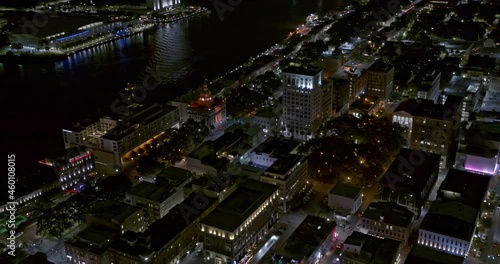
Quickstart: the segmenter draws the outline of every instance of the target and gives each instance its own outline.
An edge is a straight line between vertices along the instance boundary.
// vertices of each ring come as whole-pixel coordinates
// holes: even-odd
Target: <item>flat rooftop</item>
[[[334,79],[341,79],[345,80],[349,79],[349,75],[354,75],[357,77],[359,77],[375,63],[372,61],[360,61],[352,60],[350,61],[349,61],[337,70],[333,76]]]
[[[489,140],[500,141],[500,123],[498,122],[485,122],[473,121],[471,125],[467,131],[466,134],[467,139],[471,138],[472,139],[476,138],[481,139],[485,139]]]
[[[158,202],[162,202],[172,195],[174,194],[175,190],[166,188],[165,187],[161,187],[149,182],[143,181],[142,182],[136,185],[130,189],[127,193],[131,195]]]
[[[394,69],[393,65],[390,64],[385,62],[382,60],[377,60],[369,67],[369,71],[378,72],[383,72],[383,73],[391,71],[393,69]],[[391,30],[388,30],[388,32],[392,30],[394,29],[392,27]],[[386,27],[385,29],[387,29]]]
[[[116,234],[112,231],[102,228],[87,227],[87,228],[82,231],[75,236],[76,239],[81,242],[91,244],[95,246],[101,246],[112,240],[112,239],[115,235]]]
[[[177,107],[166,105],[155,104],[150,106],[140,105],[135,105],[135,107],[129,107],[130,113],[115,127],[102,136],[102,138],[117,141],[133,133],[137,130],[141,128],[142,126],[146,126],[169,113],[176,110]]]
[[[359,109],[364,111],[368,111],[374,107],[380,100],[379,101],[379,97],[375,96],[361,96],[361,97],[353,102],[349,107],[351,109]]]
[[[439,251],[426,246],[418,245],[418,244],[412,246],[410,251],[404,263],[405,264],[424,264],[422,263],[429,264],[461,264],[464,262],[464,258],[462,257],[446,253],[443,251]]]
[[[266,172],[281,175],[285,175],[286,174],[285,180],[289,175],[286,175],[290,170],[295,166],[300,163],[306,162],[305,161],[305,157],[295,154],[290,154],[286,155],[283,155],[278,158],[270,167],[266,169]]]
[[[442,196],[442,192],[445,191],[452,192],[460,195],[453,198],[473,208],[479,209],[480,208],[486,194],[491,176],[478,174],[466,171],[459,170],[451,168],[446,176],[445,180],[442,183],[438,191],[438,197]]]
[[[454,201],[434,201],[422,222],[420,229],[426,230],[437,233],[467,241],[470,241],[472,237],[476,223],[476,219],[478,215],[479,210],[466,205],[460,202]]]
[[[347,258],[364,263],[384,264],[391,263],[399,252],[398,252],[401,242],[390,239],[382,239],[355,231],[345,240],[344,245],[348,244],[351,245],[361,246],[361,252],[357,253],[353,253],[344,251],[341,258]]]
[[[162,170],[157,176],[156,175],[157,182],[159,178],[163,179],[168,182],[173,186],[176,187],[178,186],[191,177],[192,177],[192,172],[188,170],[185,169],[172,166],[169,166]]]
[[[451,121],[451,114],[461,110],[461,104],[463,97],[461,96],[449,95],[446,100],[445,104],[434,104],[434,102],[429,100],[421,100],[414,112],[414,116],[424,117],[442,120]]]
[[[368,207],[363,214],[363,217],[369,219],[377,221],[381,221],[385,223],[401,227],[408,227],[412,222],[414,217],[414,213],[403,206],[401,206],[393,202],[372,202]]]
[[[224,200],[207,216],[200,223],[231,232],[234,232],[242,223],[248,219],[248,217],[278,190],[278,186],[268,184],[253,180],[248,180],[240,185],[239,187]]]
[[[361,195],[363,188],[358,187],[353,185],[341,183],[337,183],[329,192],[331,194],[352,199],[354,199]]]
[[[136,256],[143,255],[156,251],[157,252],[164,246],[171,242],[187,227],[193,223],[216,203],[218,199],[207,197],[207,201],[203,200],[203,204],[198,197],[204,194],[197,192],[193,192],[181,203],[173,207],[168,214],[152,223],[144,233],[137,233],[128,231],[123,234],[120,238],[115,240],[111,246],[115,250]],[[135,241],[141,237],[150,237],[151,247],[150,249],[143,247],[139,244],[135,245],[128,243],[128,241]],[[193,208],[194,205],[197,210],[191,210],[186,214],[186,208]]]
[[[474,94],[478,91],[481,85],[482,84],[478,81],[467,78],[463,78],[462,76],[458,76],[454,75],[448,84],[444,89],[445,94],[450,95],[456,95],[465,96],[470,93]]]
[[[384,186],[392,186],[396,188],[401,188],[407,190],[411,190],[416,193],[419,193],[423,190],[434,171],[435,166],[439,166],[440,159],[440,155],[406,148],[402,148],[401,150],[381,179],[379,183]],[[409,163],[412,169],[413,170],[409,170],[408,165]],[[415,160],[422,156],[422,160]],[[409,162],[414,161],[414,165]],[[401,168],[407,168],[406,170],[402,170]]]
[[[274,259],[281,259],[286,261],[295,260],[299,261],[308,259],[326,239],[332,232],[332,231],[336,226],[336,221],[327,221],[326,219],[316,216],[308,215],[286,241],[278,250],[274,255]]]
[[[264,153],[269,154],[269,156],[276,157],[281,156],[279,155],[287,154],[291,153],[294,149],[300,145],[300,142],[295,141],[286,139],[281,139],[274,137],[270,137],[265,140],[265,141],[255,148],[252,152],[259,154]]]
[[[126,219],[132,215],[137,213],[142,210],[140,207],[134,206],[120,202],[109,200],[105,200],[101,201],[98,201],[90,213],[90,215],[110,221],[115,221],[118,223],[123,223]]]

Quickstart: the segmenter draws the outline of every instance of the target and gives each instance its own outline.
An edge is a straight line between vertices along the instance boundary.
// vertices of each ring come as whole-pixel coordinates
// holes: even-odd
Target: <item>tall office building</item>
[[[332,93],[323,92],[331,88],[331,82],[324,84],[322,82],[322,70],[318,68],[289,67],[282,72],[283,86],[283,111],[282,118],[285,129],[285,136],[301,140],[307,140],[312,138],[314,132],[318,129],[322,122],[331,117],[332,105]]]
[[[367,95],[376,96],[382,99],[384,102],[388,100],[393,90],[394,84],[394,67],[380,60],[374,63],[367,71],[368,75],[366,93]]]

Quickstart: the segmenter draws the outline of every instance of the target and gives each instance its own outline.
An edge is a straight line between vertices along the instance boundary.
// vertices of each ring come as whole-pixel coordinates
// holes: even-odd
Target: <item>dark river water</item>
[[[203,76],[213,79],[245,62],[250,57],[260,53],[280,41],[299,24],[303,23],[307,15],[314,12],[323,12],[344,6],[347,1],[327,0],[256,0],[245,1],[230,12],[225,12],[222,22],[215,11],[159,27],[158,30],[122,39],[74,54],[66,60],[54,63],[21,65],[0,65],[0,80],[2,113],[1,128],[2,150],[16,154],[18,173],[31,173],[34,169],[37,161],[47,156],[63,151],[62,128],[72,122],[96,115],[109,107],[112,101],[120,98],[118,92],[124,88],[127,83],[141,83],[148,67],[155,67],[161,70],[161,83],[153,90],[147,93],[147,101],[167,101],[201,85],[203,81]]]

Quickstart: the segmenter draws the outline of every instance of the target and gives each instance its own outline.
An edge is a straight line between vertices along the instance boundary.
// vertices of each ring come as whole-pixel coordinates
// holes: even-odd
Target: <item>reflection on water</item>
[[[298,24],[303,22],[306,16],[318,9],[327,10],[338,5],[339,1],[309,0],[268,0],[263,8],[262,1],[244,2],[233,11],[225,14],[225,20],[221,22],[214,11],[211,15],[206,14],[162,26],[154,32],[139,34],[100,45],[71,55],[64,61],[40,65],[32,64],[21,66],[0,64],[0,85],[7,100],[2,100],[3,107],[10,110],[2,136],[16,139],[7,143],[7,148],[18,150],[22,157],[33,164],[37,160],[62,148],[61,128],[73,121],[87,117],[96,113],[103,113],[118,96],[118,92],[128,83],[141,83],[147,73],[146,68],[159,69],[161,80],[157,88],[148,92],[147,101],[168,101],[202,84],[204,76],[215,78],[243,63],[251,56],[260,53],[281,40]]]

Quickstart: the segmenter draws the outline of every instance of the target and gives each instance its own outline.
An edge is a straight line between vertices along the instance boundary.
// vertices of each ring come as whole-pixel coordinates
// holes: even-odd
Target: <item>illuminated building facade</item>
[[[210,132],[212,132],[223,127],[227,120],[226,105],[225,100],[216,99],[208,88],[207,81],[206,79],[199,96],[198,100],[189,104],[187,108],[187,116],[192,119],[198,122],[202,122],[208,127]]]
[[[215,264],[224,263],[237,263],[246,256],[248,251],[252,249],[255,244],[269,232],[271,227],[278,219],[277,210],[278,200],[278,187],[276,186],[252,180],[244,182],[229,196],[223,201],[209,214],[200,222],[200,227],[203,234],[203,238],[205,263],[211,263]]]
[[[81,147],[75,147],[66,149],[67,155],[55,158],[47,158],[38,162],[41,164],[51,167],[54,172],[59,180],[60,187],[64,190],[68,190],[75,185],[82,182],[88,174],[94,171],[94,160],[93,153],[85,148]]]
[[[180,4],[182,2],[179,0],[146,0],[147,8],[147,9],[152,10],[159,10],[171,8],[175,6]]]
[[[324,90],[332,91],[332,82],[323,85],[322,80],[322,70],[317,68],[308,68],[290,67],[282,72],[283,88],[283,113],[282,118],[285,129],[284,136],[302,140],[308,140],[312,138],[314,133],[325,120],[331,117],[332,109],[332,92],[325,93]],[[325,98],[327,96],[330,98]]]
[[[78,146],[85,146],[94,153],[95,159],[96,171],[101,173],[112,174],[118,172],[122,167],[124,160],[129,158],[133,160],[132,151],[137,150],[145,143],[164,132],[171,127],[178,125],[180,117],[178,108],[173,106],[156,104],[147,106],[138,104],[132,104],[127,107],[124,114],[115,113],[114,115],[101,117],[97,120],[76,124],[72,127],[67,129],[63,129],[63,137],[66,148]]]
[[[418,244],[432,248],[439,251],[443,251],[449,254],[466,257],[470,249],[476,224],[477,217],[479,211],[476,209],[456,201],[435,201],[432,205],[422,222],[418,235]]]

